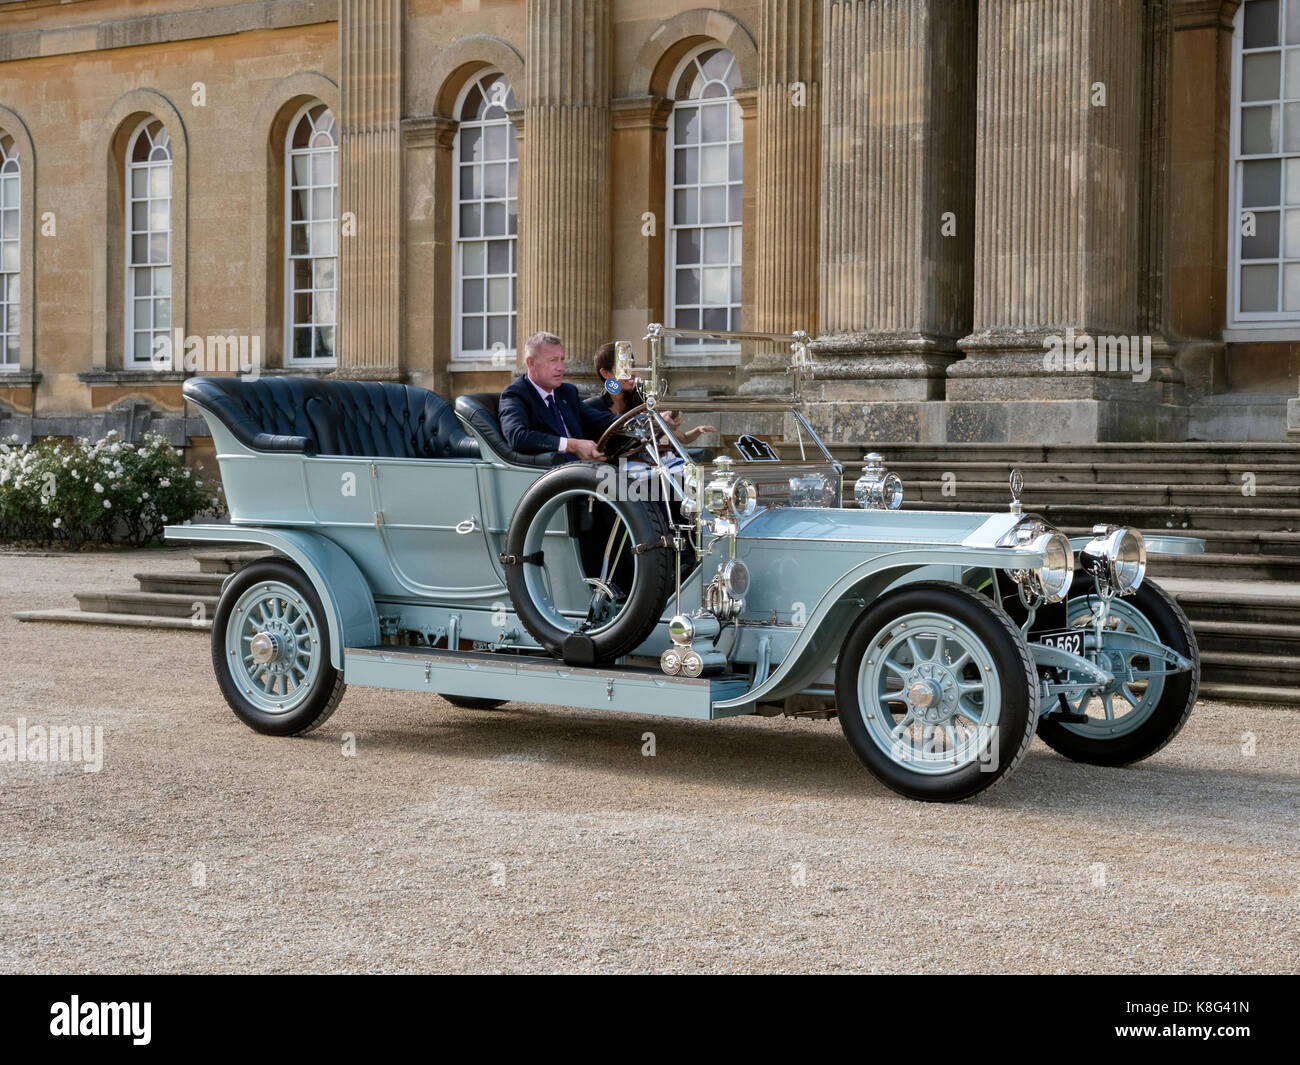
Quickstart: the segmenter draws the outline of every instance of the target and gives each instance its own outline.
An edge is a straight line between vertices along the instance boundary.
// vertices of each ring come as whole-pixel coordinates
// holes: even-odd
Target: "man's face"
[[[552,344],[541,346],[528,361],[529,376],[538,386],[549,392],[563,383],[564,374],[565,356],[563,345]]]

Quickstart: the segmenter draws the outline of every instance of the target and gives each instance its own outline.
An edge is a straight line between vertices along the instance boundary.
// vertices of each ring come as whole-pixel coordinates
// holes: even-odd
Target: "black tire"
[[[1120,600],[1135,607],[1152,625],[1162,643],[1193,661],[1193,670],[1164,677],[1164,689],[1155,707],[1143,723],[1133,730],[1122,735],[1107,738],[1084,735],[1089,726],[1060,723],[1049,716],[1039,719],[1038,734],[1048,746],[1072,760],[1100,766],[1121,766],[1145,759],[1163,748],[1181,731],[1197,701],[1200,677],[1199,651],[1191,623],[1173,598],[1155,583],[1145,580],[1135,593]],[[1094,586],[1092,576],[1079,574],[1072,585],[1070,599],[1090,593]]]
[[[836,668],[837,713],[847,741],[867,769],[885,786],[910,798],[926,801],[960,801],[982,792],[1010,773],[1025,755],[1033,740],[1038,712],[1038,682],[1029,649],[1018,627],[1003,609],[975,590],[950,582],[928,581],[911,583],[890,593],[865,610],[845,639]],[[894,623],[913,613],[940,614],[967,627],[989,653],[1002,691],[997,731],[986,739],[987,746],[982,756],[954,770],[930,775],[907,768],[881,747],[868,728],[859,697],[859,672],[868,651],[884,643]],[[892,727],[893,713],[885,709]]]
[[[672,587],[675,553],[671,547],[671,534],[663,502],[613,499],[605,490],[608,466],[593,462],[572,462],[544,474],[527,490],[515,508],[507,532],[505,554],[519,558],[527,553],[526,535],[543,508],[562,492],[583,491],[606,502],[626,525],[633,544],[646,548],[636,557],[635,577],[617,616],[607,626],[593,630],[590,636],[596,661],[610,661],[631,652],[648,638],[659,622]],[[524,562],[505,565],[506,582],[516,613],[529,633],[552,654],[561,657],[565,640],[579,630],[579,624],[565,629],[546,616],[531,596],[525,578],[525,568],[538,563]]]
[[[450,704],[461,709],[484,710],[494,709],[506,703],[508,700],[464,696],[439,693],[440,697]]]
[[[329,662],[329,623],[315,590],[300,569],[282,558],[252,563],[233,576],[223,588],[214,619],[212,634],[212,660],[218,684],[226,700],[238,718],[257,732],[281,736],[304,734],[318,727],[334,712],[345,690],[344,677]],[[241,598],[257,585],[273,583],[293,589],[302,610],[310,615],[311,623],[306,628],[307,638],[316,640],[314,653],[320,655],[315,676],[304,695],[291,691],[285,699],[293,704],[282,712],[270,712],[245,696],[244,679],[236,677],[227,644],[228,629],[244,622],[231,616]]]

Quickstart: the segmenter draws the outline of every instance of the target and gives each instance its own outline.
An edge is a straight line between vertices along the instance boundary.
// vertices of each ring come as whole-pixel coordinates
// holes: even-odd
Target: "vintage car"
[[[799,389],[813,369],[807,335],[703,334],[653,325],[647,333],[648,376],[636,379],[631,343],[617,345],[618,378],[636,389],[640,403],[613,423],[600,442],[607,463],[512,451],[496,418],[497,395],[464,395],[451,404],[429,391],[403,384],[279,378],[190,378],[183,391],[211,426],[231,523],[170,527],[168,539],[262,545],[275,553],[228,578],[213,622],[212,655],[218,685],[237,716],[258,732],[295,736],[323,723],[349,684],[438,693],[458,707],[489,708],[510,700],[695,719],[778,713],[837,718],[852,749],[872,774],[893,790],[921,800],[963,800],[1001,779],[1023,758],[1035,734],[1067,758],[1114,766],[1149,757],[1176,736],[1197,698],[1200,659],[1190,624],[1172,598],[1145,577],[1147,551],[1195,552],[1200,541],[1171,537],[1146,542],[1138,530],[1102,525],[1074,541],[1021,509],[1018,473],[1008,509],[994,514],[900,509],[904,488],[873,454],[847,506],[841,502],[842,469],[805,417]],[[707,336],[733,343],[779,340],[790,345],[790,397],[701,399],[670,394],[664,356],[665,338]],[[721,407],[713,450],[686,448],[678,424]]]

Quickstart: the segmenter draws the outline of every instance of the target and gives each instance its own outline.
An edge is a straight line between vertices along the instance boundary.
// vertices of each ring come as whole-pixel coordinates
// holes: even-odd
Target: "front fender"
[[[344,669],[344,647],[368,647],[380,644],[379,620],[370,587],[354,562],[338,544],[309,530],[220,525],[167,526],[163,536],[168,540],[259,544],[271,548],[287,557],[304,572],[319,597],[328,619],[330,662],[337,669]]]
[[[833,663],[852,624],[865,608],[910,571],[937,565],[948,565],[971,569],[1021,569],[1042,566],[1042,554],[1027,550],[948,548],[927,547],[887,552],[846,571],[821,597],[788,653],[767,679],[744,695],[715,704],[715,710],[741,710],[748,704],[779,699],[804,690]]]

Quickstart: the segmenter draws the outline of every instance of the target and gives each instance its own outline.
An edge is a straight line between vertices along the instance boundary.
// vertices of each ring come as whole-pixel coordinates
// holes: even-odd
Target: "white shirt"
[[[553,396],[554,390],[545,390],[540,386],[530,376],[526,377],[542,399],[544,406],[547,400]],[[563,453],[567,451],[568,437],[560,437],[559,445],[557,450]],[[558,400],[555,405],[555,409],[559,412]],[[561,412],[560,419],[563,424],[564,419]]]

